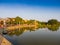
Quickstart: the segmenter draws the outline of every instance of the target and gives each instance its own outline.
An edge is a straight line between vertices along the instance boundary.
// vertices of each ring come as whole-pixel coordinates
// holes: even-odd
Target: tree
[[[20,23],[23,19],[18,16],[15,18],[16,23],[19,24],[20,24]]]
[[[13,21],[13,18],[7,18],[10,20],[6,21],[6,25],[10,26],[8,25],[14,25],[15,23],[15,21]]]
[[[53,25],[54,24],[58,24],[58,21],[56,19],[52,19],[48,21],[48,24]]]
[[[26,22],[28,23],[26,24],[35,24],[35,20],[30,20]]]

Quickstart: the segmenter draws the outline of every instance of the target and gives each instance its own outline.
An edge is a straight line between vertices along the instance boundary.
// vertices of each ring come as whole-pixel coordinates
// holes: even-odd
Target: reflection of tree
[[[11,31],[8,33],[10,36],[17,35],[17,36],[21,35],[24,31],[23,29],[15,29],[17,30]]]
[[[52,31],[57,31],[59,28],[59,26],[52,26],[47,28]]]
[[[56,19],[52,19],[48,21],[48,29],[53,31],[57,31],[59,28],[59,23]],[[49,27],[49,25],[50,25],[50,26]]]
[[[31,33],[31,31],[35,31],[37,29],[33,28],[31,28],[25,27],[27,28],[22,28],[16,29],[12,31],[10,31],[9,30],[8,35],[12,36],[15,35],[19,36],[20,35],[26,30],[28,31],[28,29]]]
[[[24,27],[26,28],[21,28],[13,30],[14,31],[10,31],[9,30],[8,35],[13,36],[14,35],[18,36],[24,33],[24,31],[28,31],[28,29],[31,33],[31,31],[35,31],[39,29],[39,27],[36,29],[32,27],[28,28],[30,27]],[[57,31],[59,28],[60,27],[56,25],[52,25],[47,28],[52,31]],[[43,28],[44,28],[44,27],[43,26]]]

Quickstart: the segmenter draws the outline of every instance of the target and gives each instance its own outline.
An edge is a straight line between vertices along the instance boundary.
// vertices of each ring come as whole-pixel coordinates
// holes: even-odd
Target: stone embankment
[[[8,40],[1,35],[0,36],[0,45],[12,45],[12,43],[8,41]]]

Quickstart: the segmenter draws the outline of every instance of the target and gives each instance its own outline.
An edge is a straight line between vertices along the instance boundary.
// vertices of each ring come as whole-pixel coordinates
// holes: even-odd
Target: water
[[[37,29],[33,30],[35,29],[17,29],[13,31],[11,31],[6,35],[4,35],[7,39],[13,43],[13,45],[60,45],[60,29],[56,30],[52,31],[54,30],[50,30],[47,28],[41,28]]]

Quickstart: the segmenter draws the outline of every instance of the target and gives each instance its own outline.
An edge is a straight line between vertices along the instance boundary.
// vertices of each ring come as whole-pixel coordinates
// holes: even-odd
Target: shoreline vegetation
[[[26,20],[21,18],[21,17],[18,16],[14,18],[7,18],[5,19],[1,18],[0,21],[0,28],[5,28],[7,30],[11,30],[21,28],[27,28],[25,27],[30,28],[36,28],[34,29],[41,28],[47,28],[54,31],[55,30],[57,30],[60,26],[60,22],[59,21],[55,19],[51,19],[46,22],[42,22],[37,20]]]

